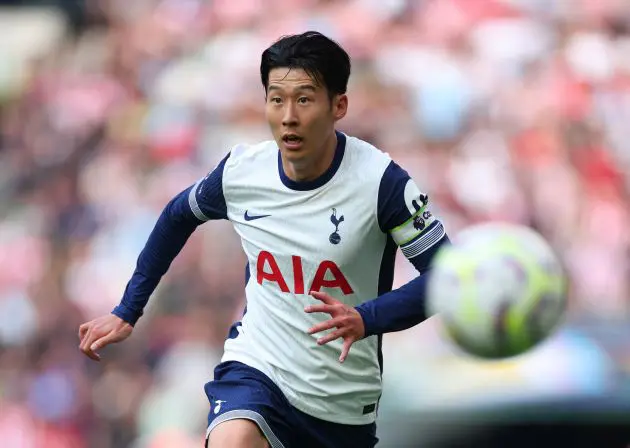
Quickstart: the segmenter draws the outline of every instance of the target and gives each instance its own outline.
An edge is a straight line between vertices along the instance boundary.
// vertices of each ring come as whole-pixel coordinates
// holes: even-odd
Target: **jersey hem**
[[[221,362],[236,361],[258,370],[267,376],[281,391],[291,406],[312,417],[325,421],[339,424],[350,425],[366,425],[376,422],[376,417],[375,412],[373,413],[356,417],[349,417],[346,415],[327,413],[323,413],[290,396],[282,385],[278,384],[273,375],[266,367],[263,363],[251,357],[241,354],[236,354],[224,353]]]
[[[312,417],[328,422],[345,425],[366,425],[374,423],[377,417],[373,414],[368,414],[364,416],[354,418],[350,418],[344,415],[327,413],[321,413],[308,406],[304,405],[304,403],[293,399],[287,396],[287,399],[291,405],[300,411]]]

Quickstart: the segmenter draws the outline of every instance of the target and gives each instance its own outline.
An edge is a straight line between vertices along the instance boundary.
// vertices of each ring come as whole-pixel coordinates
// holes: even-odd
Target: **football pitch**
[[[563,376],[555,376],[554,383],[549,382],[546,392],[523,389],[510,391],[507,387],[503,393],[467,401],[467,405],[459,402],[452,395],[445,399],[444,406],[434,405],[429,407],[404,401],[400,393],[388,394],[387,381],[379,421],[379,447],[388,448],[419,447],[441,448],[460,447],[555,447],[612,447],[627,448],[630,444],[630,345],[630,325],[626,322],[575,323],[569,325],[571,334],[579,334],[583,342],[598,347],[607,363],[607,369],[592,368],[596,358],[577,355],[578,362],[573,364],[574,372],[569,371]],[[562,362],[555,353],[550,353],[550,362]],[[566,379],[565,393],[559,393],[557,385],[562,385]],[[576,380],[582,374],[589,382]],[[541,371],[541,382],[548,372]],[[489,376],[489,381],[496,381],[496,377]],[[481,388],[478,395],[483,395]]]

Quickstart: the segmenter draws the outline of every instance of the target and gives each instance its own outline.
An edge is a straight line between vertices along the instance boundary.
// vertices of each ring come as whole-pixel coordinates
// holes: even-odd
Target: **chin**
[[[290,160],[298,160],[303,158],[309,151],[303,146],[299,148],[290,148],[284,145],[282,141],[279,147],[284,157]]]

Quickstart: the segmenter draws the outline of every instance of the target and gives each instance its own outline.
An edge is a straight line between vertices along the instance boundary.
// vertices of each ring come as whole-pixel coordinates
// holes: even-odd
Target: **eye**
[[[275,97],[271,97],[269,101],[272,103],[276,104],[280,104],[282,101],[282,99],[280,97],[276,96]]]
[[[296,101],[300,104],[305,104],[309,102],[311,100],[307,97],[301,97]]]

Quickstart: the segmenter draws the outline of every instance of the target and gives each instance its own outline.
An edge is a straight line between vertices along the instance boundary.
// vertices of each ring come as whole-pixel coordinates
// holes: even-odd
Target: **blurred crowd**
[[[349,114],[340,124],[340,130],[367,140],[390,153],[429,195],[451,234],[472,223],[493,218],[533,225],[558,249],[572,279],[571,313],[612,318],[628,315],[629,280],[630,60],[630,7],[621,0],[106,0],[58,2],[2,1],[12,6],[0,9],[0,361],[0,445],[9,448],[119,448],[196,447],[204,435],[207,404],[202,388],[218,361],[228,326],[242,313],[245,259],[229,223],[209,223],[195,233],[161,284],[130,340],[105,352],[99,365],[78,352],[78,324],[109,311],[117,304],[152,226],[168,200],[211,170],[234,143],[270,139],[263,116],[263,91],[258,72],[261,51],[281,35],[316,29],[339,41],[353,57]],[[388,337],[395,344],[415,344],[428,354],[439,341],[433,336],[424,344],[413,331]],[[396,285],[413,277],[413,267],[401,258],[397,264]]]

